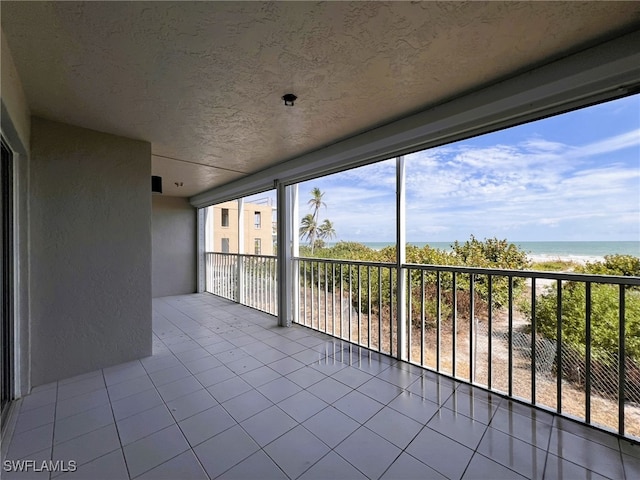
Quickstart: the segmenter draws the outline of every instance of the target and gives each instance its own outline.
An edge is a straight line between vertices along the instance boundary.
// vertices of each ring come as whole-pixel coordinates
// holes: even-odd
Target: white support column
[[[299,257],[298,210],[298,183],[288,187],[289,199],[288,209],[290,209],[290,214],[287,215],[291,222],[291,253],[292,257]],[[294,261],[290,261],[290,277],[291,281],[293,300],[291,304],[292,311],[289,317],[292,322],[298,320],[299,313],[300,277],[300,270]]]
[[[237,285],[236,298],[239,304],[245,304],[245,286],[244,263],[244,259],[241,255],[245,253],[245,233],[244,210],[244,199],[240,197],[237,201],[238,215],[237,214],[238,222],[238,244],[237,251],[239,255],[237,261]]]
[[[396,242],[397,246],[396,251],[397,291],[397,358],[401,360],[408,360],[407,349],[407,316],[406,312],[407,300],[407,281],[402,266],[406,261],[406,227],[405,223],[406,217],[405,173],[404,156],[398,156],[396,160]]]
[[[292,262],[292,227],[293,223],[291,206],[285,185],[276,180],[275,182],[277,191],[277,255],[278,287],[278,326],[290,327],[292,322],[292,304],[291,297],[292,295],[291,270],[290,266]]]
[[[197,209],[197,292],[202,293],[206,291],[206,257],[205,253],[207,250],[207,233],[208,215],[210,207],[206,208],[201,208]]]

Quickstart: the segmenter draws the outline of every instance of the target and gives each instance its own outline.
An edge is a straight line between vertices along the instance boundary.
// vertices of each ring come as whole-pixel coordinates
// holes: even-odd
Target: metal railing
[[[396,343],[395,312],[394,307],[397,303],[396,288],[397,275],[395,265],[391,264],[353,261],[349,262],[336,260],[300,258],[295,260],[300,273],[300,286],[298,290],[298,323],[379,352],[393,355],[397,353]]]
[[[293,258],[293,272],[300,277],[294,281],[294,322],[381,353],[404,359],[422,367],[625,436],[640,438],[640,361],[637,357],[640,314],[640,277],[629,277],[411,264],[397,268],[396,264],[311,258]],[[206,291],[277,316],[277,279],[276,256],[206,253]],[[398,274],[405,276],[406,318],[398,318]],[[398,353],[398,322],[405,322],[406,338]],[[608,313],[601,309],[603,297],[608,303]]]
[[[237,302],[273,315],[277,315],[277,279],[276,256],[206,252],[205,256],[206,262],[206,276],[205,291]]]
[[[637,333],[626,328],[636,310],[627,309],[630,299],[640,296],[640,278],[562,273],[408,264],[402,266],[399,273],[406,276],[406,315],[407,337],[403,352],[397,353],[398,316],[397,301],[398,270],[394,264],[307,258],[295,258],[301,281],[298,294],[298,323],[382,353],[392,355],[437,372],[582,421],[622,435],[640,437],[640,361],[627,354],[627,344],[637,341]],[[613,300],[614,318],[604,318],[592,298],[596,294]],[[615,338],[606,348],[594,346],[595,326],[601,336],[603,327]],[[574,312],[581,310],[582,319],[576,320]]]

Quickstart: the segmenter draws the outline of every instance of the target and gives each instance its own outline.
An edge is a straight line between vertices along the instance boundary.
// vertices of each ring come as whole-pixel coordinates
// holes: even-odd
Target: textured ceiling
[[[638,25],[640,18],[640,2],[338,2],[324,3],[290,2],[0,2],[2,24],[33,115],[148,141],[152,143],[153,173],[164,176],[165,194],[189,196],[412,113],[438,102],[557,57]],[[284,108],[280,96],[291,91],[300,97],[293,108]]]

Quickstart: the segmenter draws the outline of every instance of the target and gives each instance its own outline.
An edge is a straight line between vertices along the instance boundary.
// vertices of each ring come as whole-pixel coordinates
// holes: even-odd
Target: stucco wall
[[[3,31],[0,31],[0,37],[2,66],[0,70],[0,84],[1,110],[0,114],[2,133],[14,153],[13,160],[15,199],[14,207],[15,237],[14,249],[17,258],[14,273],[17,284],[17,296],[14,306],[16,318],[16,374],[19,379],[16,396],[27,394],[30,389],[29,299],[28,222],[29,143],[30,137],[30,113],[21,82]]]
[[[4,135],[12,135],[14,132],[16,138],[19,142],[13,141],[11,147],[20,150],[20,153],[26,153],[29,149],[30,125],[30,114],[20,79],[14,63],[12,55],[6,40],[4,32],[0,29],[0,57],[2,60],[2,68],[0,68],[0,93],[2,100],[2,115],[3,119],[2,126]],[[11,122],[5,122],[5,118],[11,119]]]
[[[151,155],[150,144],[33,117],[31,127],[30,199],[30,226],[31,362],[33,386],[141,357],[151,354],[151,196],[150,191]]]
[[[190,205],[187,198],[160,196],[153,196],[152,201],[153,208],[152,225],[152,297],[192,293],[196,292],[197,264],[196,260],[197,234],[196,209]]]

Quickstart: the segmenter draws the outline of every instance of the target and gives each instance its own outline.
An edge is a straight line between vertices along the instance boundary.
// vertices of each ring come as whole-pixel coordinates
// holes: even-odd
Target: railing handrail
[[[640,286],[640,277],[632,276],[601,275],[597,274],[584,274],[569,272],[553,272],[529,270],[521,270],[458,266],[407,263],[402,265],[403,268],[409,268],[413,270],[442,271],[469,274],[521,277],[531,277],[556,280],[597,283],[618,284]]]
[[[309,257],[293,257],[292,260],[295,261],[311,261],[330,264],[343,264],[348,263],[348,264],[364,266],[379,267],[381,266],[385,268],[390,267],[396,268],[396,263],[379,262],[367,261],[356,260],[334,259],[328,259]]]
[[[244,253],[242,254],[226,252],[213,252],[207,251],[209,252],[204,252],[206,256],[207,255],[213,254],[218,255],[230,256],[249,257],[262,258],[271,259],[275,259],[278,257],[274,255],[254,254],[248,254]]]
[[[568,281],[640,286],[640,277],[632,276],[605,275],[595,274],[585,274],[569,272],[554,272],[530,270],[521,270],[477,267],[444,265],[405,263],[401,265],[403,269],[452,272],[464,274],[489,275],[527,278],[532,277],[544,279]],[[346,264],[377,267],[396,267],[395,263],[340,259],[331,259],[308,257],[294,257],[293,260],[310,261],[332,264]]]

